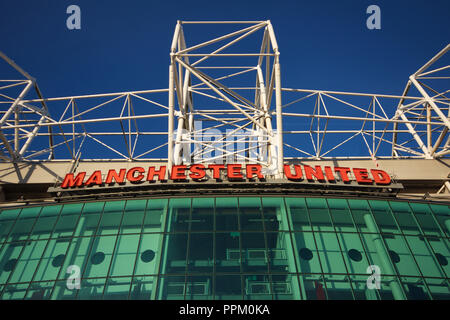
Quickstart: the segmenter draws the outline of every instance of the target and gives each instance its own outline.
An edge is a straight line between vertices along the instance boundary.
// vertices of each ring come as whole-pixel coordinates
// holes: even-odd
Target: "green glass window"
[[[157,266],[158,268],[158,254],[160,254],[160,250],[163,237],[161,234],[143,234],[141,240],[139,250],[136,258],[135,275],[149,275],[158,273]]]
[[[120,233],[137,233],[141,232],[144,216],[146,208],[147,202],[146,200],[128,200],[126,204],[121,227]]]
[[[133,274],[134,264],[136,257],[139,239],[139,235],[119,235],[117,239],[116,249],[115,249],[113,258],[111,266],[110,276],[120,276],[131,275]]]
[[[46,239],[50,238],[51,234],[56,223],[58,219],[62,206],[49,206],[47,207],[43,207],[39,217],[33,229],[30,239]]]
[[[238,204],[237,198],[229,197],[231,198],[216,198],[216,231],[239,231]]]
[[[189,238],[188,260],[188,264],[187,273],[208,273],[213,272],[214,258],[213,254],[214,240],[213,233],[190,233]]]
[[[162,229],[163,225],[163,221],[167,214],[168,199],[149,199],[148,202],[142,232],[159,232],[163,231]]]
[[[195,231],[214,231],[214,198],[194,198],[192,201],[192,209],[191,226],[190,230]]]
[[[311,231],[312,229],[308,212],[306,205],[306,202],[304,198],[286,198],[285,200],[289,217],[291,217],[292,225],[294,230],[303,231]]]
[[[28,238],[30,233],[41,210],[41,207],[32,207],[30,208],[26,208],[22,209],[18,218],[16,222],[9,235],[9,241],[13,241],[24,240]]]
[[[271,198],[262,198],[263,209],[264,223],[265,230],[268,231],[289,230],[288,222],[286,216],[286,211],[284,203],[283,198],[275,198],[269,197]]]
[[[97,231],[97,235],[101,235],[118,234],[121,223],[125,205],[125,201],[112,201],[105,204],[103,212]]]
[[[263,231],[263,220],[261,212],[261,199],[258,197],[248,197],[238,199],[239,204],[240,218],[240,224],[241,230],[246,231]]]
[[[169,232],[188,231],[190,227],[191,221],[191,198],[181,198],[179,199],[170,199],[169,204],[169,213],[170,221],[168,230]]]
[[[84,278],[101,277],[105,277],[108,273],[112,256],[113,251],[115,247],[116,241],[117,236],[101,236],[95,238],[88,261],[86,262],[86,266],[83,275]]]
[[[47,242],[47,240],[43,240],[41,241],[36,241],[28,242],[25,246],[21,255],[15,266],[14,271],[9,280],[10,283],[25,282],[31,281],[31,280],[36,269]]]
[[[313,230],[320,231],[331,231],[333,230],[330,216],[326,200],[321,198],[306,198],[306,203],[309,211],[312,227],[313,225]]]
[[[78,222],[83,206],[83,204],[67,204],[69,205],[64,205],[54,229],[52,237],[55,238],[61,237],[72,236],[74,232]]]
[[[7,237],[15,223],[18,216],[21,210],[22,209],[14,209],[10,210],[4,210],[0,212],[0,244],[7,240]]]

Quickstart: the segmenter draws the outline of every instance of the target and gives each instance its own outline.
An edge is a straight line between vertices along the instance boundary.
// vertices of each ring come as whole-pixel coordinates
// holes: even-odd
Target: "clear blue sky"
[[[450,11],[450,0],[418,1],[359,1],[355,0],[333,1],[303,1],[299,0],[255,1],[234,0],[222,1],[163,1],[33,0],[0,1],[0,26],[1,50],[37,79],[44,96],[50,97],[96,93],[166,88],[168,84],[169,47],[177,20],[272,20],[281,53],[283,87],[397,94],[401,94],[408,77],[450,41],[449,15]],[[81,30],[71,31],[66,28],[66,9],[71,3],[81,7]],[[376,3],[381,9],[381,30],[367,30],[366,25],[366,7]]]

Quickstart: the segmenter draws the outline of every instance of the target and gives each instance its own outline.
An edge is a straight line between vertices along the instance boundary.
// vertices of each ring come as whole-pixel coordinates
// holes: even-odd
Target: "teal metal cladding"
[[[412,202],[348,199],[284,197],[201,197],[193,198],[150,199],[92,202],[17,208],[3,208],[0,214],[0,299],[277,299],[450,299],[449,281],[450,269],[449,260],[450,206]],[[369,266],[378,266],[380,273],[379,289],[369,289],[368,282],[375,284]],[[80,278],[80,288],[68,289],[76,276]],[[68,272],[69,266],[77,266],[79,274]]]

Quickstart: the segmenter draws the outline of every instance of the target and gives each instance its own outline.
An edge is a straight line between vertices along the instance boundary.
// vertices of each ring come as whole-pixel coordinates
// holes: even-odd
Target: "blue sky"
[[[45,0],[33,1],[16,0],[0,2],[0,35],[2,42],[0,50],[13,59],[36,79],[45,97],[164,88],[168,86],[169,49],[175,25],[177,20],[272,20],[281,54],[283,87],[395,94],[401,94],[408,77],[447,44],[450,38],[448,15],[450,11],[450,0],[418,1],[358,1],[354,0],[334,1],[246,1],[242,0],[216,1],[100,1],[96,0],[76,1]],[[81,30],[67,30],[66,25],[66,9],[71,3],[81,7]],[[367,30],[366,25],[366,7],[376,3],[381,9],[381,30]]]

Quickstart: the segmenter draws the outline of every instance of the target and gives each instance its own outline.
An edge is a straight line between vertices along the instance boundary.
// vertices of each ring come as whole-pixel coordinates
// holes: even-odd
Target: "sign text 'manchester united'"
[[[254,179],[265,180],[265,176],[262,172],[262,166],[258,164],[210,164],[206,166],[201,164],[194,164],[190,166],[182,165],[173,165],[169,175],[166,166],[160,166],[158,169],[152,165],[146,169],[142,167],[135,167],[128,169],[110,169],[107,173],[97,170],[88,176],[85,172],[79,172],[76,176],[72,173],[67,173],[61,185],[61,188],[86,187],[97,185],[109,185],[117,183],[122,184],[128,181],[132,183],[154,182],[157,180],[164,182],[169,179],[175,181],[185,181],[190,179],[196,181],[203,181],[207,178],[207,170],[212,174],[212,178],[220,181],[224,178],[233,181],[253,180]],[[345,183],[349,183],[352,179],[359,184],[380,185],[388,185],[392,182],[390,177],[384,170],[374,169],[322,166],[318,165],[313,167],[308,165],[284,165],[284,175],[287,180],[296,181],[306,180],[310,182],[316,181],[333,183],[339,180]]]

